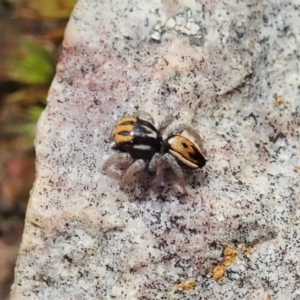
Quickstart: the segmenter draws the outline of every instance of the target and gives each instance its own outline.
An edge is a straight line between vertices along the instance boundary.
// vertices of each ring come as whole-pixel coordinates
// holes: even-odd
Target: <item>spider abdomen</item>
[[[184,166],[190,168],[202,168],[206,164],[206,160],[202,153],[197,145],[186,137],[182,135],[172,135],[163,141],[163,153],[169,153],[173,156]]]

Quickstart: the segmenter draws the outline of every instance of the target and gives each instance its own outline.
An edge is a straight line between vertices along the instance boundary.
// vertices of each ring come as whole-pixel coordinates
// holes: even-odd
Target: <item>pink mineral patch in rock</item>
[[[118,3],[80,0],[75,8],[67,29],[56,76],[49,93],[48,105],[39,122],[36,141],[37,163],[37,177],[29,202],[23,239],[16,268],[15,280],[12,290],[12,299],[199,299],[199,295],[205,299],[243,299],[247,294],[253,299],[263,299],[268,295],[275,299],[298,297],[299,249],[299,178],[293,168],[299,165],[299,92],[297,78],[297,48],[292,36],[299,36],[299,18],[288,0],[263,6],[257,1],[233,3],[184,1],[130,1]],[[118,119],[125,114],[134,114],[138,109],[151,113],[157,124],[172,113],[181,122],[190,124],[198,130],[203,139],[210,158],[203,170],[185,171],[189,196],[183,197],[173,172],[167,172],[164,188],[148,188],[152,177],[145,172],[137,175],[123,192],[119,188],[121,176],[101,173],[103,162],[116,151],[111,149],[109,137]],[[226,270],[227,279],[222,286],[207,276],[222,259],[223,250],[230,244],[250,246],[254,249],[250,257],[241,257]],[[197,282],[197,287],[188,291],[178,291],[178,284],[192,278]],[[279,94],[284,95],[288,102],[279,106],[274,102]]]

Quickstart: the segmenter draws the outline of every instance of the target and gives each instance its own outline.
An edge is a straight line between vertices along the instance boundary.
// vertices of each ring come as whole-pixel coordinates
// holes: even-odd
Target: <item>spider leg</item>
[[[167,115],[164,120],[161,121],[158,125],[158,130],[161,131],[165,129],[173,122],[174,118],[174,116],[172,115]]]
[[[159,161],[161,154],[159,153],[155,153],[151,159],[149,163],[148,170],[153,173],[157,171]]]
[[[154,120],[152,116],[148,113],[147,112],[140,110],[142,111],[137,111],[135,114],[135,116],[140,118],[151,123],[152,124],[154,124]]]
[[[124,187],[130,180],[134,174],[143,170],[146,168],[146,163],[144,160],[140,159],[138,159],[132,164],[130,166],[125,173],[121,181],[120,188],[123,189]]]
[[[165,135],[168,137],[173,134],[180,133],[180,134],[184,131],[191,135],[190,136],[194,138],[196,143],[200,150],[201,154],[205,157],[207,157],[207,152],[204,147],[202,139],[199,134],[194,128],[189,125],[185,124],[178,124],[178,125],[172,128],[170,128],[166,131]]]
[[[131,164],[133,163],[133,159],[131,155],[128,153],[118,153],[109,157],[104,163],[102,167],[103,172],[104,171],[111,165],[116,163],[127,164]]]
[[[164,176],[165,164],[163,157],[160,155],[157,160],[156,169],[156,173],[155,178],[152,182],[152,185],[156,186],[162,184],[164,180]]]
[[[163,166],[165,161],[172,169],[177,177],[182,188],[183,194],[185,194],[187,195],[188,193],[185,187],[185,181],[184,174],[180,166],[172,155],[168,153],[167,153],[163,155],[162,160],[164,161],[162,164]],[[164,166],[163,168],[165,168]]]

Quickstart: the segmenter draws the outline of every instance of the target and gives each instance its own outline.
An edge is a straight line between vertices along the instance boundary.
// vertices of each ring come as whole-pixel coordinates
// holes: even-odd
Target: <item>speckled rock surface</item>
[[[15,272],[12,299],[215,299],[300,299],[300,233],[299,186],[300,84],[299,80],[300,8],[298,1],[191,1],[111,1],[79,0],[67,28],[63,50],[49,95],[48,105],[39,122],[36,142],[37,160],[37,178],[29,202],[23,239]],[[192,124],[201,134],[211,158],[203,170],[186,173],[189,196],[183,197],[172,173],[168,173],[164,188],[145,189],[151,178],[145,172],[136,177],[124,192],[119,190],[120,174],[117,169],[106,175],[102,174],[101,167],[105,159],[115,151],[110,148],[109,135],[119,117],[126,113],[132,114],[137,110],[147,110],[159,122],[172,112],[180,121]],[[226,247],[236,249],[230,263],[223,251]],[[224,274],[216,272],[216,265],[223,267]]]

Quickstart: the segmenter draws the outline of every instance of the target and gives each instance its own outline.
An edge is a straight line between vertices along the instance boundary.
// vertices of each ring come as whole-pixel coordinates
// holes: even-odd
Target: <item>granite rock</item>
[[[300,261],[299,158],[300,112],[299,65],[300,7],[297,1],[195,1],[189,0],[169,1],[111,1],[79,0],[68,24],[56,75],[49,93],[47,106],[39,121],[36,140],[37,176],[29,201],[23,238],[16,267],[11,299],[198,299],[300,299]],[[173,173],[167,172],[165,187],[149,187],[152,177],[144,172],[135,177],[123,192],[119,188],[122,171],[117,167],[104,175],[101,170],[104,160],[115,152],[110,146],[109,136],[117,120],[124,114],[133,114],[140,109],[149,112],[157,124],[172,113],[179,122],[187,123],[197,128],[203,139],[210,159],[204,169],[186,172],[188,196],[183,196]],[[229,261],[223,253],[224,249],[232,249]]]

